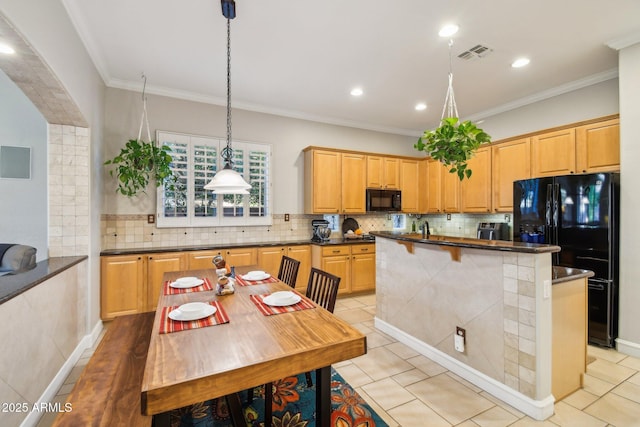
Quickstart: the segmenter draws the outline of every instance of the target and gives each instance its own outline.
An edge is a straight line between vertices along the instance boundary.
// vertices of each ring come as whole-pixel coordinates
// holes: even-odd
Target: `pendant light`
[[[233,151],[231,147],[231,90],[230,75],[231,61],[230,38],[230,20],[236,17],[235,0],[221,0],[222,12],[223,16],[227,19],[227,129],[226,146],[221,152],[221,156],[224,162],[224,166],[222,170],[218,171],[210,182],[203,187],[207,190],[212,190],[214,194],[239,194],[244,195],[249,194],[249,190],[252,186],[246,182],[240,174],[233,169]]]

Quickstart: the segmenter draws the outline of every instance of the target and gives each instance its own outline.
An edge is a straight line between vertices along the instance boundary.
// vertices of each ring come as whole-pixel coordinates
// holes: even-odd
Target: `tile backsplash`
[[[183,228],[157,228],[155,224],[147,224],[147,214],[138,215],[103,215],[101,219],[102,250],[141,248],[160,248],[178,246],[218,245],[244,243],[298,241],[311,239],[311,220],[322,219],[322,215],[291,214],[289,222],[284,220],[285,214],[273,214],[273,225],[267,226],[203,227]],[[406,216],[404,231],[411,231],[414,220],[418,231],[424,220],[429,221],[431,234],[446,235],[460,237],[476,237],[477,223],[482,222],[505,222],[505,214],[485,215],[451,214],[449,221],[446,215],[438,215]],[[394,229],[391,215],[384,214],[351,215],[357,221],[361,229],[366,233],[373,231],[390,231]],[[341,238],[341,231],[333,231],[331,238]],[[345,219],[341,215],[340,222]]]

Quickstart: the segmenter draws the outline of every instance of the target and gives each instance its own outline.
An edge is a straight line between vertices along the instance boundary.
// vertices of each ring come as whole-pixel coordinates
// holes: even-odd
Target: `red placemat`
[[[195,292],[206,291],[210,291],[214,289],[211,283],[208,278],[203,278],[204,283],[198,286],[189,288],[174,288],[170,286],[171,281],[165,281],[163,287],[163,291],[164,295],[168,295],[188,293]]]
[[[163,307],[161,315],[160,328],[159,333],[163,334],[180,331],[228,323],[229,319],[224,308],[220,305],[218,301],[212,301],[207,303],[217,308],[214,314],[205,318],[191,321],[177,321],[168,317],[168,313],[180,306],[173,306]]]
[[[251,280],[245,279],[240,275],[236,275],[235,279],[237,284],[241,286],[246,286],[263,284],[274,283],[278,282],[278,278],[271,276],[269,278],[262,280]]]
[[[255,304],[262,314],[266,316],[283,313],[292,312],[308,309],[314,308],[317,306],[313,302],[306,297],[299,294],[300,293],[294,292],[301,297],[301,301],[295,304],[287,306],[272,306],[268,305],[263,302],[263,298],[271,294],[270,293],[258,295],[250,295],[250,300]]]

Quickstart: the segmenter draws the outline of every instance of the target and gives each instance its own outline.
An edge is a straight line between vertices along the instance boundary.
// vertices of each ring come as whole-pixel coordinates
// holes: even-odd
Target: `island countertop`
[[[495,240],[486,240],[471,238],[436,235],[431,235],[424,239],[420,233],[409,233],[382,231],[369,233],[375,236],[385,238],[408,242],[465,248],[482,249],[498,251],[529,253],[548,253],[559,252],[561,248],[559,246],[543,244],[515,242],[511,241]]]

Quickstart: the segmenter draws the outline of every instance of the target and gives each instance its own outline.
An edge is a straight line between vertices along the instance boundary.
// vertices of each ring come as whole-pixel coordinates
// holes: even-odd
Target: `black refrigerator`
[[[553,244],[561,247],[561,251],[552,255],[553,265],[591,270],[596,274],[588,280],[588,335],[590,343],[614,348],[617,335],[619,271],[619,187],[620,179],[618,173],[597,173],[593,174],[558,176],[514,181],[514,241]]]

